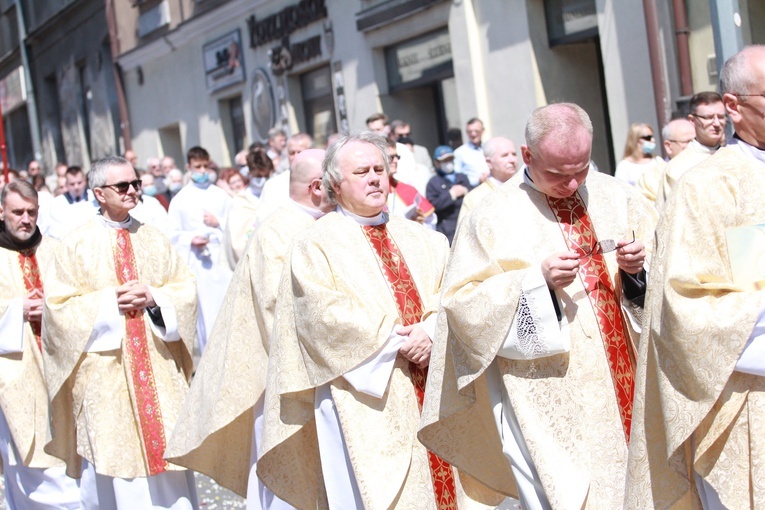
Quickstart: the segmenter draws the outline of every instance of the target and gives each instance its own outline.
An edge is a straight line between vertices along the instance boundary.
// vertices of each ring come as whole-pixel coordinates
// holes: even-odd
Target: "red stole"
[[[34,250],[27,252],[19,252],[19,261],[23,276],[23,280],[25,288],[28,294],[35,289],[43,290],[41,275]],[[28,322],[31,327],[39,348],[41,349],[41,321]]]
[[[419,201],[418,208],[423,214],[426,217],[435,212],[434,206],[423,196],[419,193],[415,187],[402,182],[396,181],[394,177],[390,177],[391,193],[394,193],[407,207],[415,204],[418,199]]]
[[[420,296],[407,265],[393,239],[388,235],[386,224],[375,226],[364,226],[363,229],[375,253],[382,272],[388,282],[404,327],[420,322],[423,314],[423,308]],[[428,451],[429,463],[437,505],[438,509],[456,509],[456,493],[454,477],[451,466],[432,452]],[[420,411],[422,408],[427,377],[427,368],[423,369],[410,362],[409,367]]]
[[[586,290],[597,319],[614,386],[626,440],[629,444],[635,380],[635,370],[629,352],[630,347],[629,338],[614,287],[602,254],[596,252],[580,259],[579,276]],[[589,252],[593,247],[597,246],[598,240],[584,202],[577,192],[570,197],[558,199],[547,197],[548,203],[556,217],[567,243],[569,250],[582,254]]]
[[[167,471],[167,462],[163,459],[166,446],[164,427],[151,362],[143,314],[143,310],[135,310],[125,314],[126,320],[126,333],[125,348],[131,371],[135,397],[135,407],[139,420],[139,427],[150,476]],[[120,227],[116,232],[116,243],[113,250],[117,278],[120,285],[132,280],[138,280],[138,276],[132,244],[128,230]]]

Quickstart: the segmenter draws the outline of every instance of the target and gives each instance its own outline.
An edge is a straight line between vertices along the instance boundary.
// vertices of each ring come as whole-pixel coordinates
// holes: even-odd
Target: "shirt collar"
[[[104,226],[116,229],[126,229],[130,228],[133,222],[132,216],[128,216],[127,220],[120,222],[116,222],[108,220],[99,213],[98,217],[99,217],[102,222]]]
[[[727,142],[727,145],[734,148],[738,148],[742,153],[755,159],[761,162],[765,163],[765,151],[754,146],[748,143],[743,140],[736,134]]]
[[[326,213],[318,209],[311,208],[297,202],[291,199],[290,200],[294,207],[295,207],[299,210],[307,214],[313,218],[316,219],[323,217]]]
[[[388,222],[388,214],[384,211],[373,217],[364,217],[354,214],[338,205],[336,211],[341,214],[351,219],[362,226],[377,226]]]

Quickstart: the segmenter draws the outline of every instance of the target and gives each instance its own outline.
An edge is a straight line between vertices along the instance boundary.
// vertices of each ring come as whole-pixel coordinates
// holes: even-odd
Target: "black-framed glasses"
[[[654,135],[642,135],[644,136],[640,136],[640,139],[647,141],[651,141],[654,140]]]
[[[713,122],[715,119],[722,123],[726,121],[726,116],[723,114],[719,114],[701,115],[693,113],[691,115],[706,122]]]
[[[394,154],[389,156],[389,159],[391,162],[400,160],[401,156],[397,154]]]
[[[141,190],[142,182],[140,179],[137,179],[132,181],[126,182],[121,182],[113,184],[106,184],[100,187],[107,187],[112,189],[119,194],[122,195],[126,194],[129,190],[129,187],[132,186],[137,191]]]
[[[579,257],[582,258],[589,257],[595,255],[608,253],[616,250],[618,246],[616,241],[612,239],[608,239],[601,241],[597,242],[594,246]],[[636,241],[635,232],[633,229],[632,233],[633,237],[632,241],[622,246],[626,246],[635,242]]]

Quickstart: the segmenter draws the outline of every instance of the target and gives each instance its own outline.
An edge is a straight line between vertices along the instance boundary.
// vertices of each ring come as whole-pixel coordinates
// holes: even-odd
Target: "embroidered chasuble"
[[[412,375],[410,363],[398,355],[382,399],[356,390],[343,376],[376,354],[387,343],[394,326],[421,321],[436,312],[449,247],[445,237],[404,218],[391,217],[386,228],[395,245],[392,251],[377,256],[359,223],[339,213],[331,213],[316,221],[292,246],[280,287],[269,354],[269,368],[264,410],[263,452],[257,467],[258,476],[278,496],[298,508],[324,508],[328,505],[319,453],[315,408],[316,388],[328,386],[361,501],[365,509],[409,508],[437,510],[434,483],[447,502],[454,501],[446,481],[450,469],[440,466],[434,479],[427,450],[416,438],[420,417],[420,408],[413,381],[424,382],[422,371]],[[460,476],[455,492],[459,509],[474,504],[475,495]],[[399,277],[390,281],[384,273],[398,257]]]
[[[614,386],[615,393],[627,443],[629,440],[634,390],[634,368],[630,353],[630,344],[621,311],[621,307],[601,253],[597,247],[599,242],[586,208],[578,193],[570,197],[559,199],[548,198],[548,202],[557,219],[569,250],[581,254],[579,275],[587,292],[598,322]]]
[[[634,375],[630,349],[638,337],[631,320],[625,320],[621,286],[615,252],[601,253],[593,249],[598,241],[629,239],[633,236],[644,243],[650,257],[656,213],[651,204],[632,187],[607,175],[591,172],[572,198],[552,200],[534,188],[521,171],[475,206],[458,228],[444,282],[439,316],[419,437],[426,447],[460,470],[498,492],[518,498],[518,485],[503,448],[520,448],[525,461],[533,467],[536,487],[553,508],[621,508],[624,494]],[[553,294],[562,315],[558,320],[540,264],[552,254],[569,251],[581,253],[579,278]],[[523,342],[524,355],[516,358],[497,354],[512,336]],[[500,435],[496,415],[512,424],[511,437]],[[549,353],[547,338],[561,342],[565,349]]]
[[[82,458],[88,459],[98,474],[119,478],[144,477],[180,468],[163,460],[166,443],[187,392],[192,366],[191,352],[195,336],[196,312],[196,291],[194,279],[163,233],[134,219],[128,227],[117,229],[104,225],[100,218],[95,219],[71,234],[57,245],[51,271],[46,272],[43,340],[46,382],[51,401],[52,437],[45,450],[65,460],[69,476],[80,477]],[[154,323],[147,311],[120,314],[117,307],[115,288],[131,279],[149,286],[168,330]],[[111,349],[91,350],[92,344],[108,338]],[[177,336],[165,339],[171,325]]]
[[[765,307],[765,292],[735,283],[726,235],[730,229],[765,224],[765,163],[738,148],[735,140],[683,175],[666,203],[657,230],[657,256],[651,271],[637,368],[636,391],[625,508],[632,510],[647,508],[674,509],[701,508],[695,475],[701,478],[726,509],[765,508],[765,377],[735,369],[756,326],[761,328],[761,314]],[[751,250],[757,254],[757,245],[753,240]]]
[[[136,411],[139,417],[138,424],[150,476],[166,471],[167,465],[163,458],[166,442],[161,411],[148,348],[143,313],[142,309],[125,313],[126,330],[125,344],[134,390]],[[115,229],[116,239],[114,246],[114,259],[117,278],[120,285],[132,280],[138,280],[133,249],[127,229]]]
[[[48,454],[43,450],[48,434],[48,399],[43,372],[43,362],[39,344],[40,323],[23,321],[23,305],[19,302],[17,312],[19,333],[23,338],[22,352],[0,355],[0,406],[8,424],[9,431],[20,456],[19,462],[31,468],[46,468],[64,465],[61,460]],[[0,248],[0,318],[8,313],[13,301],[24,297],[35,288],[42,290],[42,275],[47,269],[51,260],[51,252],[54,241],[45,238],[35,251],[22,253]]]
[[[365,233],[377,256],[380,268],[389,284],[404,326],[408,326],[420,322],[423,314],[423,309],[420,297],[407,266],[394,241],[387,235],[387,227],[383,224],[376,226],[367,226],[363,227]],[[456,509],[455,484],[451,466],[432,452],[428,452],[429,461],[436,499],[438,509]],[[424,399],[425,386],[427,379],[427,368],[422,368],[409,361],[409,369],[420,410]]]
[[[19,252],[19,262],[22,271],[24,284],[27,293],[31,292],[35,290],[43,291],[42,279],[36,256],[34,251],[29,252]],[[41,322],[31,322],[30,325],[39,348],[41,348]]]

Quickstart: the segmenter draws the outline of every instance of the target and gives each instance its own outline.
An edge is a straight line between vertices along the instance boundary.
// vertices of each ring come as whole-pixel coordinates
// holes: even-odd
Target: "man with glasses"
[[[575,104],[561,103],[535,109],[526,125],[526,144],[520,147],[525,167],[475,207],[459,227],[444,279],[441,308],[419,438],[424,445],[494,490],[519,498],[523,509],[566,508],[621,508],[624,493],[634,377],[634,348],[646,276],[644,265],[654,229],[655,210],[631,185],[591,170],[592,125],[587,113]]]
[[[662,254],[653,263],[640,349],[628,482],[628,493],[624,508],[632,509],[677,507],[715,509],[761,508],[765,502],[765,300],[763,265],[763,224],[765,214],[765,46],[749,46],[729,59],[721,70],[720,81],[723,103],[736,132],[725,147],[696,167],[675,188],[658,224],[656,252]]]
[[[671,160],[678,156],[696,136],[695,131],[694,124],[685,118],[680,118],[669,121],[662,129],[662,136],[664,149],[667,156],[667,160]],[[663,176],[664,166],[652,165],[650,169],[646,170],[641,176],[637,182],[637,186],[644,196],[652,202],[656,202],[656,195],[661,183]]]
[[[696,94],[691,98],[690,105],[691,114],[688,115],[688,120],[692,122],[695,129],[695,137],[679,155],[671,160],[665,168],[656,200],[657,209],[661,209],[682,175],[690,169],[707,159],[719,149],[725,138],[726,114],[721,96],[715,92],[701,92]]]
[[[163,233],[132,218],[130,212],[137,205],[140,183],[132,166],[122,157],[108,157],[95,162],[87,177],[100,208],[100,214],[61,241],[54,254],[52,268],[46,274],[42,340],[46,382],[51,403],[52,440],[46,445],[46,451],[66,461],[68,475],[80,479],[81,501],[83,509],[161,508],[190,509],[198,507],[192,474],[164,460],[165,448],[187,390],[191,374],[197,303],[194,279]]]

